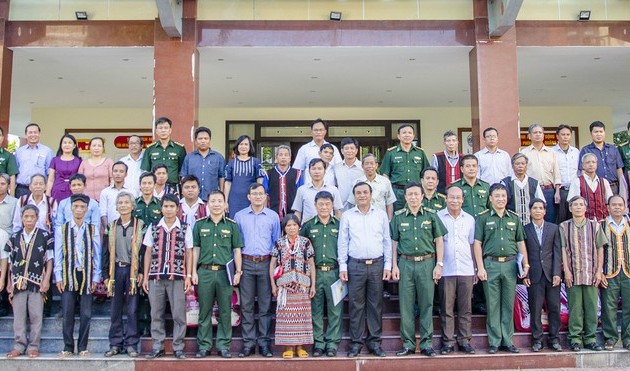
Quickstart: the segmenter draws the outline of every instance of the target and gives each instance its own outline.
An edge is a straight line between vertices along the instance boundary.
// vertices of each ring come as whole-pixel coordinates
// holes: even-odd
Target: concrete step
[[[61,332],[56,335],[42,335],[40,347],[40,352],[45,353],[58,353],[63,350],[64,346],[63,337]],[[109,341],[108,336],[95,336],[90,333],[90,336],[88,342],[88,351],[99,354],[103,353],[109,349]],[[13,332],[0,332],[0,354],[4,354],[12,349],[14,345],[14,337]],[[78,339],[78,334],[75,330],[74,339],[76,343]]]
[[[90,334],[107,336],[108,335],[111,322],[109,316],[92,316],[90,323]],[[63,325],[63,318],[49,317],[43,319],[42,328],[42,334],[61,334]],[[0,332],[13,332],[13,317],[4,317],[0,319]],[[75,328],[78,328],[79,324],[79,317],[75,317]],[[127,320],[122,320],[125,325]]]

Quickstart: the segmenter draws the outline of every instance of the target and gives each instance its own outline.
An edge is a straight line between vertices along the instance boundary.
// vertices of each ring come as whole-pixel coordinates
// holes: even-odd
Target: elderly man
[[[438,170],[438,186],[437,191],[442,194],[446,194],[446,189],[453,183],[461,178],[460,159],[464,154],[458,152],[458,146],[459,142],[456,133],[450,130],[443,133],[444,151],[433,154],[432,165],[433,167]]]
[[[348,288],[350,323],[350,332],[351,342],[347,357],[357,357],[362,347],[362,338],[365,331],[366,316],[368,329],[367,344],[368,350],[375,356],[382,357],[386,355],[381,347],[383,282],[390,279],[392,266],[391,243],[387,214],[383,211],[374,207],[371,203],[372,190],[370,185],[366,183],[356,183],[352,191],[358,205],[342,214],[338,242],[338,258],[340,279],[344,282],[348,282]]]
[[[580,160],[585,154],[589,153],[594,154],[597,161],[597,165],[596,172],[598,177],[606,179],[610,184],[613,194],[619,194],[620,189],[620,182],[626,182],[623,174],[624,164],[621,156],[614,144],[605,142],[605,125],[600,121],[595,121],[590,124],[589,129],[591,134],[592,142],[580,150]],[[581,160],[577,167],[584,172],[584,165]],[[625,193],[622,197],[628,197]]]
[[[516,213],[523,225],[530,223],[529,206],[530,201],[535,198],[544,199],[544,194],[537,179],[528,176],[526,172],[528,167],[528,157],[521,153],[516,153],[511,160],[514,174],[501,180],[501,183],[506,187],[508,200],[507,208]]]
[[[438,211],[437,215],[445,226],[447,234],[443,237],[444,241],[444,255],[441,281],[439,287],[441,309],[440,313],[442,336],[442,343],[441,354],[451,354],[454,350],[455,332],[454,308],[457,304],[457,340],[459,351],[469,354],[474,354],[475,350],[470,344],[472,337],[472,310],[471,303],[473,287],[477,280],[475,273],[475,265],[473,257],[473,250],[475,226],[475,219],[469,214],[462,210],[463,200],[463,190],[456,186],[450,186],[447,190],[446,209]]]
[[[528,136],[531,141],[531,145],[520,151],[529,158],[527,172],[528,176],[537,180],[542,190],[547,207],[547,212],[544,220],[554,223],[556,219],[555,207],[560,201],[561,176],[556,155],[553,149],[544,145],[544,140],[545,136],[543,127],[538,124],[532,124],[528,129]]]
[[[393,218],[393,206],[396,201],[396,197],[390,181],[387,177],[381,175],[376,172],[378,166],[376,158],[373,154],[369,153],[362,158],[362,164],[364,175],[355,180],[353,185],[359,182],[364,182],[368,184],[372,187],[372,204],[376,207],[386,211],[389,219]],[[352,193],[349,195],[348,202],[352,205],[356,205],[356,202]]]
[[[263,184],[269,196],[268,207],[276,212],[279,216],[281,221],[290,212],[297,193],[297,189],[303,185],[303,176],[302,171],[291,167],[291,148],[287,145],[280,145],[275,150],[275,163],[274,167],[266,171],[266,175],[263,180]]]
[[[597,175],[598,160],[596,155],[592,153],[587,153],[582,156],[582,165],[583,173],[572,181],[568,194],[569,199],[579,196],[585,198],[588,206],[586,210],[586,218],[598,221],[608,216],[607,201],[614,194],[607,179]]]

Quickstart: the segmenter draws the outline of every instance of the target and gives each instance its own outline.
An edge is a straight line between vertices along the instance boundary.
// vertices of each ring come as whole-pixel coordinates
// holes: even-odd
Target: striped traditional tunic
[[[294,244],[290,243],[286,235],[276,242],[271,254],[278,259],[278,264],[283,266],[283,275],[276,281],[280,291],[278,298],[278,303],[276,311],[276,324],[275,341],[277,345],[293,346],[313,343],[313,336],[311,306],[311,300],[309,296],[311,281],[310,268],[308,261],[314,254],[314,250],[309,238],[298,236]]]
[[[561,223],[559,227],[561,235],[562,248],[566,251],[569,267],[573,276],[573,285],[593,285],[598,263],[597,249],[603,248],[606,241],[606,237],[601,231],[599,223],[595,220],[585,219],[579,224],[574,221],[574,218]]]

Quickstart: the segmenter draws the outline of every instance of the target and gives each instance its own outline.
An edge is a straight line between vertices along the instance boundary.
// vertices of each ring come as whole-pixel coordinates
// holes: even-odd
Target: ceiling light
[[[331,11],[330,14],[330,20],[333,21],[341,21],[342,16],[342,12],[336,11]]]
[[[32,62],[36,60],[32,58],[30,58],[29,57],[28,61]]]
[[[562,75],[559,77],[563,78],[567,78],[567,75]]]
[[[591,15],[591,11],[589,10],[583,10],[579,12],[578,20],[581,21],[587,21],[589,20]]]
[[[124,58],[121,60],[126,62],[130,60],[129,58]]]
[[[596,60],[600,60],[602,58],[600,57],[595,57],[592,59]]]
[[[397,76],[394,78],[399,79],[403,79],[403,77],[401,76]]]
[[[64,78],[62,77],[57,77],[58,80],[62,80]]]
[[[87,11],[75,11],[75,15],[77,20],[88,20],[88,16]]]

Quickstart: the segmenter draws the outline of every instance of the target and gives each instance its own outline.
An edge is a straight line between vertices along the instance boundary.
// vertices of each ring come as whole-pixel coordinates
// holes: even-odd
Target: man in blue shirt
[[[582,158],[585,153],[593,153],[597,158],[597,168],[596,172],[597,176],[607,179],[610,184],[613,194],[619,194],[619,181],[625,182],[623,175],[624,164],[618,150],[613,144],[605,143],[605,125],[600,121],[594,121],[589,127],[593,142],[581,149],[579,157],[578,170],[582,171]]]
[[[238,357],[247,357],[253,354],[257,342],[262,356],[272,358],[271,343],[271,323],[272,319],[271,304],[271,284],[269,274],[269,266],[272,248],[281,235],[279,217],[277,213],[266,207],[267,195],[262,184],[254,183],[249,186],[247,198],[250,202],[250,206],[236,213],[235,218],[240,230],[243,242],[242,254],[242,275],[240,283],[243,347]],[[259,319],[258,328],[258,335],[255,327],[254,312],[255,297],[257,297]]]
[[[51,161],[54,155],[50,148],[40,143],[40,128],[38,124],[34,123],[29,123],[25,129],[25,136],[28,143],[18,148],[15,153],[18,169],[18,174],[16,178],[16,186],[14,196],[17,198],[25,194],[30,194],[29,188],[31,177],[36,174],[43,174],[47,176]]]
[[[72,219],[71,197],[62,200],[58,205],[54,223],[55,228],[60,227],[65,223]],[[89,199],[88,207],[85,216],[85,220],[94,226],[97,231],[100,231],[100,215],[99,205],[94,199]],[[83,174],[78,174],[78,173],[69,178],[70,187],[72,194],[83,194],[85,188],[86,178]]]
[[[225,160],[223,156],[217,152],[210,149],[211,139],[211,130],[205,127],[198,127],[194,133],[194,137],[196,150],[186,155],[180,173],[181,178],[191,175],[195,175],[199,179],[200,187],[200,192],[199,196],[204,202],[208,202],[208,196],[210,192],[223,189],[224,179]]]

